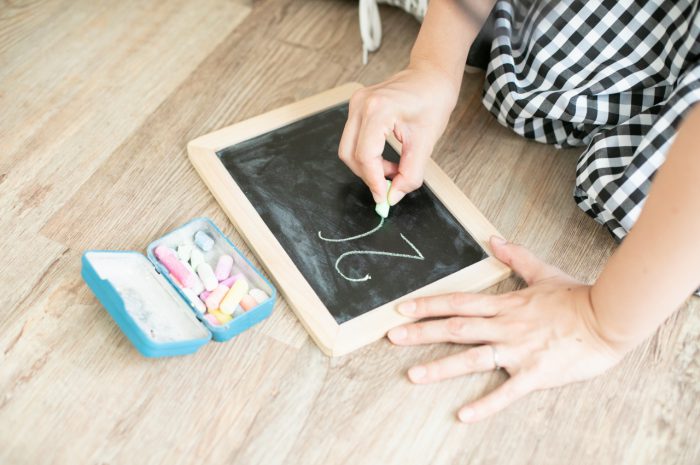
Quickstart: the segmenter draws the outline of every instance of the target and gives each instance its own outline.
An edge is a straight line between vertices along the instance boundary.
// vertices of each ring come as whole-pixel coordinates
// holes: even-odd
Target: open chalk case
[[[206,218],[197,218],[147,245],[147,257],[135,251],[87,250],[82,257],[82,277],[98,299],[139,352],[146,357],[158,357],[180,355],[192,353],[211,340],[222,342],[230,339],[268,317],[272,312],[277,293],[274,287],[231,242],[212,221]],[[233,268],[243,275],[251,287],[264,291],[268,298],[247,311],[235,313],[229,322],[219,325],[214,325],[198,311],[165,267],[154,255],[154,249],[162,244],[174,249],[180,244],[193,242],[193,236],[199,231],[205,231],[215,242],[209,251],[202,251],[206,262],[212,264],[224,253],[233,257]]]

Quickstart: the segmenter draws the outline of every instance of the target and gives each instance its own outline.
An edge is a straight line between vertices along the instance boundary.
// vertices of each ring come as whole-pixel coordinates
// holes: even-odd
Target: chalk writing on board
[[[357,255],[375,255],[420,260],[424,260],[424,257],[418,248],[401,233],[400,236],[414,251],[416,255],[381,251],[369,250],[351,250],[340,255],[335,262],[335,269],[339,275],[348,281],[355,282],[363,282],[371,279],[371,275],[367,273],[364,277],[356,278],[350,277],[346,275],[341,271],[339,266],[341,261],[348,256]],[[367,232],[346,238],[334,239],[327,238],[322,235],[321,231],[318,231],[318,236],[321,240],[329,242],[345,242],[367,237],[380,229],[384,223],[384,218],[381,218],[379,224],[374,228]]]
[[[321,240],[329,242],[344,242],[362,238],[367,237],[377,231],[383,226],[384,222],[384,218],[381,218],[379,224],[374,228],[364,233],[354,236],[346,238],[334,239],[327,238],[323,237],[321,231],[318,231],[318,236]]]

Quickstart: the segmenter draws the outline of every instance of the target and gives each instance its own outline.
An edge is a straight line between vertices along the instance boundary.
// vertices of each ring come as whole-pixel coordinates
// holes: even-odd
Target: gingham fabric
[[[639,215],[655,172],[663,162],[683,116],[700,98],[700,15],[697,1],[683,0],[556,0],[536,1],[500,0],[492,13],[494,35],[484,87],[483,103],[500,122],[528,138],[562,147],[587,146],[578,161],[574,198],[583,210],[610,230],[619,241],[628,233]]]

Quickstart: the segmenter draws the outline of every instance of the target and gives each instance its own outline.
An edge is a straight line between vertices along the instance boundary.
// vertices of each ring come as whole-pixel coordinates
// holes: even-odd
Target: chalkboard
[[[460,291],[477,292],[509,276],[510,269],[488,253],[488,239],[500,234],[433,160],[428,160],[425,167],[425,187],[403,199],[382,224],[375,211],[369,190],[337,159],[337,148],[346,119],[348,99],[363,86],[357,83],[348,83],[198,137],[187,144],[191,162],[226,214],[276,284],[280,293],[322,351],[331,356],[343,355],[383,337],[389,329],[412,320],[396,311],[399,302],[418,297]],[[400,144],[390,133],[384,156],[397,161]]]
[[[339,325],[484,259],[489,256],[426,185],[408,195],[397,205],[378,229],[381,219],[374,211],[374,204],[368,188],[338,159],[337,150],[348,112],[348,105],[343,103],[279,128],[217,151],[220,161]],[[399,156],[388,143],[384,151],[385,158],[398,162]]]

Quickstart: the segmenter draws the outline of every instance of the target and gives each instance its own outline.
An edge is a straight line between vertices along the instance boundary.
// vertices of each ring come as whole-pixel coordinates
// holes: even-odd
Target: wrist
[[[445,66],[431,59],[412,54],[409,64],[406,69],[410,71],[414,71],[424,73],[437,82],[441,89],[445,89],[449,98],[451,106],[455,106],[458,98],[461,85],[461,79],[463,72],[463,66],[459,73],[450,70]]]
[[[623,354],[628,352],[640,344],[648,334],[638,334],[628,328],[634,325],[628,325],[623,322],[618,321],[613,303],[608,299],[606,294],[595,284],[589,288],[588,295],[596,332],[612,349]]]

